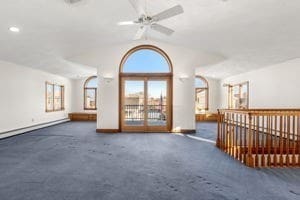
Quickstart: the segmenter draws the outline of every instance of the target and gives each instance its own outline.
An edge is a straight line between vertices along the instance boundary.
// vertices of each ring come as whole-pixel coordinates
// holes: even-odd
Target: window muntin
[[[64,86],[50,83],[48,82],[46,82],[46,112],[60,111],[64,110]]]
[[[150,49],[146,48],[144,49],[139,49],[129,54],[124,63],[123,62],[122,71],[124,73],[171,73],[170,64],[163,54],[157,51],[159,50]]]
[[[202,77],[198,76],[196,76],[195,81],[195,111],[196,113],[200,113],[204,110],[208,110],[208,94],[209,90],[208,88],[208,84],[207,80]]]
[[[84,110],[96,110],[97,108],[97,84],[98,80],[96,76],[95,76],[88,78],[85,83],[84,88]]]

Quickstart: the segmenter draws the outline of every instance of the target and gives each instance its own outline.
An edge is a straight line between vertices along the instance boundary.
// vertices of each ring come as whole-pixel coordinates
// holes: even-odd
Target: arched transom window
[[[97,77],[95,76],[91,77],[89,77],[86,81],[84,85],[84,110],[96,110],[97,108]]]
[[[200,113],[203,111],[208,110],[208,98],[209,90],[208,83],[206,79],[200,76],[196,76],[195,81],[195,98],[196,102],[195,103],[195,111],[196,113]]]
[[[121,67],[121,73],[172,73],[171,64],[169,60],[169,59],[165,53],[161,50],[157,48],[155,48],[151,46],[142,47],[144,46],[142,46],[137,48],[130,51],[123,59],[123,61]]]

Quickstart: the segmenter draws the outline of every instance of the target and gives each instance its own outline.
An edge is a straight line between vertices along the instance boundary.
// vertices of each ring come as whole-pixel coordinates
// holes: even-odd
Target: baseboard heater
[[[70,119],[69,118],[66,118],[62,119],[49,122],[42,123],[34,125],[21,128],[15,129],[9,131],[3,132],[0,133],[0,139],[2,139],[18,135],[23,134],[27,132],[33,131],[39,129],[51,126],[66,122],[70,121]]]

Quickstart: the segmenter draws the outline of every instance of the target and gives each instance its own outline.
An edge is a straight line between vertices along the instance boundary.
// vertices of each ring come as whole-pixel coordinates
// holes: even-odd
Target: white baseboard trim
[[[0,139],[2,139],[18,135],[23,134],[27,132],[33,131],[39,129],[63,123],[70,121],[70,119],[66,118],[64,119],[59,120],[43,123],[27,127],[17,129],[1,133],[0,134]]]

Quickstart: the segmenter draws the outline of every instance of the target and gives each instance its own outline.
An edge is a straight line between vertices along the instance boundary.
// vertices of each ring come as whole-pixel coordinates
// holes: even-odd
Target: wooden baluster
[[[285,158],[286,143],[287,139],[286,135],[287,129],[286,130],[287,124],[286,115],[283,115],[283,137],[282,135],[283,139],[283,154],[282,152],[283,156],[283,165],[285,165],[286,161],[284,158]]]
[[[246,152],[247,144],[247,123],[246,125],[247,121],[247,115],[244,115],[244,124],[243,122],[244,126],[243,137],[244,138],[243,147],[243,160],[246,165],[247,150]]]
[[[221,127],[221,121],[220,110],[218,110],[218,125],[217,138],[216,145],[219,149],[220,147],[220,141]]]
[[[227,145],[226,143],[227,148],[227,152],[230,156],[230,135],[231,135],[230,131],[231,133],[230,128],[230,116],[231,116],[229,112],[228,114],[228,121],[227,119],[228,126],[227,124],[228,128],[228,131],[226,139],[227,141]]]
[[[223,113],[222,116],[222,123],[223,121],[222,126],[222,149],[224,152],[225,148],[225,138],[226,126],[225,122],[226,124],[226,120],[225,113]]]
[[[259,166],[259,140],[260,142],[259,137],[260,132],[259,128],[260,130],[259,124],[260,126],[260,116],[257,116],[256,119],[256,128],[254,136],[255,134],[256,136],[256,140],[254,148],[255,146],[255,166]]]
[[[248,116],[249,120],[248,118],[249,123],[248,134],[247,138],[248,142],[247,145],[248,143],[248,150],[246,164],[249,167],[254,167],[254,164],[252,154],[252,147],[253,143],[252,139],[253,135],[252,136],[253,132],[253,121],[251,113],[249,113]]]
[[[270,138],[270,143],[271,147],[270,145],[271,153],[270,160],[270,164],[269,166],[273,165],[272,164],[272,155],[274,160],[274,147],[273,142],[274,132],[273,134],[274,126],[274,122],[273,124],[274,120],[274,116],[271,116],[270,121],[271,119],[271,123]],[[272,152],[273,150],[273,154]]]
[[[298,113],[297,118],[297,139],[298,153],[298,167],[300,167],[300,116]]]
[[[271,117],[269,114],[267,117],[267,153],[268,151],[267,160],[267,166],[270,166],[271,164]]]
[[[231,154],[234,158],[234,138],[235,134],[234,121],[234,113],[232,113],[232,118],[231,116],[232,122],[232,127],[231,125],[232,130],[231,128],[232,132],[232,133],[231,140],[232,138],[231,143],[232,147],[231,150]]]
[[[230,114],[226,113],[226,129],[225,144],[225,152],[229,153],[228,152],[228,139],[229,131],[228,127],[229,119],[228,115]]]
[[[233,112],[232,117],[232,138],[231,145],[232,143],[231,154],[234,158],[235,157],[234,153],[235,145],[234,143],[235,139],[235,131],[236,133],[235,128],[235,123],[234,118],[235,120],[234,114]]]
[[[287,135],[286,140],[286,148],[285,146],[286,150],[286,166],[288,167],[290,164],[290,122],[291,124],[290,120],[290,116],[287,116],[287,125],[286,129],[287,127],[286,137]]]
[[[239,159],[241,162],[243,157],[242,156],[242,137],[243,139],[242,135],[243,127],[243,122],[242,124],[243,117],[241,113],[240,115],[239,119],[240,117],[240,121],[239,125],[240,123],[239,132]]]
[[[233,156],[232,154],[233,150],[232,152],[233,145],[233,141],[232,138],[234,134],[233,133],[234,129],[233,131],[233,123],[232,119],[233,115],[231,112],[230,117],[230,135],[229,139],[230,149],[230,155]]]
[[[233,117],[234,121],[234,139],[233,144],[234,148],[233,149],[234,153],[233,151],[234,157],[235,158],[237,158],[237,154],[236,151],[237,147],[236,149],[237,145],[236,141],[237,137],[236,138],[237,134],[236,136],[237,132],[237,120],[236,115],[235,113]]]
[[[230,119],[230,113],[228,113],[227,118],[228,116],[227,121],[227,132],[226,139],[227,153],[230,154],[230,122],[231,124]]]
[[[284,129],[283,124],[283,116],[280,116],[280,133],[279,138],[280,136],[279,141],[280,139],[279,143],[280,142],[279,146],[280,150],[279,148],[280,153],[279,151],[280,155],[279,162],[280,162],[280,166],[283,167],[283,127]]]
[[[222,140],[221,144],[221,148],[224,152],[225,140],[225,113],[222,113],[221,120],[222,118],[222,125],[221,140]]]
[[[222,115],[221,112],[219,117],[220,119],[220,141],[219,145],[220,145],[219,147],[222,151],[222,144],[223,140],[222,140],[223,126],[223,122],[224,124],[222,117]]]
[[[256,133],[255,135],[256,131],[256,117],[253,117],[253,134],[252,138],[253,140],[252,147],[255,148],[256,144]]]
[[[234,158],[234,153],[235,143],[234,145],[235,137],[235,120],[234,122],[235,118],[234,113],[232,115],[232,119],[231,117],[232,121],[232,125],[231,129],[232,127],[231,131],[232,129],[231,143],[232,147],[231,150],[231,154]]]
[[[223,151],[226,151],[226,132],[227,134],[226,130],[227,132],[226,125],[227,127],[226,123],[227,123],[226,119],[227,121],[226,117],[226,113],[224,113],[222,117],[223,117],[223,133],[222,131],[223,135],[223,145],[222,143],[223,147]]]
[[[238,146],[238,135],[239,135],[238,131],[239,129],[238,124],[239,126],[238,122],[239,118],[238,116],[240,115],[236,114],[235,130],[236,135],[235,133],[235,158],[238,159],[239,159],[239,155],[238,148],[239,144]]]
[[[265,165],[265,141],[266,131],[267,129],[265,127],[265,116],[262,116],[262,124],[263,130],[261,136],[261,163],[260,163],[263,168]]]
[[[231,116],[231,134],[230,141],[231,139],[230,144],[231,142],[230,154],[233,158],[234,156],[234,136],[235,132],[234,123],[234,113],[232,113]]]
[[[296,130],[296,117],[294,114],[292,117],[292,141],[293,141],[292,144],[293,142],[292,147],[292,166],[295,166],[296,164],[296,155],[295,157],[296,151],[296,132],[295,134]]]
[[[278,125],[278,119],[277,121],[278,117],[276,115],[275,117],[275,126],[274,131],[275,129],[274,138],[274,156],[273,161],[275,168],[277,165],[278,160],[277,157],[277,153],[278,147],[277,149],[278,145],[278,129],[277,131]]]
[[[222,138],[223,138],[222,146],[222,150],[225,151],[225,146],[226,140],[225,142],[226,128],[226,114],[224,111],[222,118],[223,116],[223,125],[222,123],[223,128],[221,129],[223,129],[222,134],[223,134]]]
[[[232,156],[235,157],[235,142],[234,144],[235,140],[235,135],[236,131],[235,126],[235,115],[233,112],[232,117]]]

